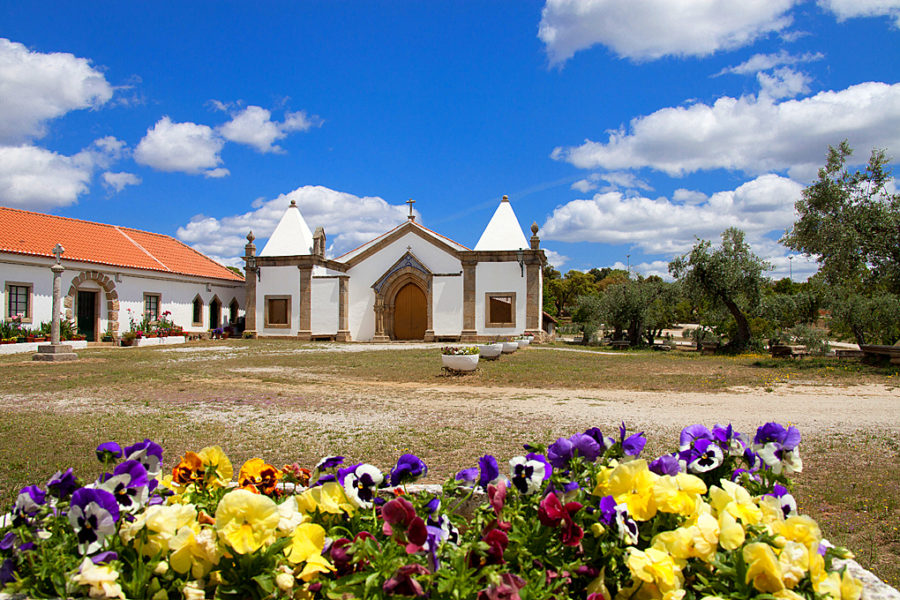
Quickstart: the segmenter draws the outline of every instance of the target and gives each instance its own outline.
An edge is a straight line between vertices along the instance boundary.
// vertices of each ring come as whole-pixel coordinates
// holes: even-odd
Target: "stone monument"
[[[65,269],[61,264],[61,256],[65,250],[58,242],[53,249],[53,253],[56,258],[56,263],[51,268],[53,275],[52,322],[51,329],[51,343],[43,345],[38,347],[38,353],[33,355],[33,360],[44,361],[67,361],[77,359],[77,354],[73,352],[71,344],[60,344],[60,316],[61,294],[61,275]]]

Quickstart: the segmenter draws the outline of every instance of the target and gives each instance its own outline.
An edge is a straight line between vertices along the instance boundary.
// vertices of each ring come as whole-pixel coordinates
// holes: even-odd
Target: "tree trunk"
[[[748,319],[740,309],[735,302],[728,298],[723,297],[722,300],[732,315],[736,322],[737,328],[735,339],[729,341],[729,346],[734,350],[740,351],[747,348],[751,338],[751,334]]]
[[[856,338],[857,344],[861,347],[866,344],[865,334],[863,330],[857,325],[851,325],[851,330]]]

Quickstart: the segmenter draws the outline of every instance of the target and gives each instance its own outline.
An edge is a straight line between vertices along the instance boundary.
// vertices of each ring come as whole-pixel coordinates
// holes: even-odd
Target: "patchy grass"
[[[876,383],[897,386],[897,369],[824,359],[776,360],[757,355],[712,358],[695,353],[626,351],[612,355],[561,345],[554,349],[530,348],[493,362],[483,360],[474,376],[452,377],[441,374],[438,349],[340,352],[321,351],[322,346],[292,342],[230,340],[226,342],[203,342],[175,349],[93,349],[79,352],[81,361],[57,364],[35,363],[27,356],[0,356],[0,503],[9,506],[21,486],[44,482],[55,470],[71,466],[86,480],[100,474],[92,450],[104,440],[132,443],[148,437],[163,444],[167,470],[184,451],[220,444],[238,468],[245,460],[258,455],[278,465],[295,462],[312,467],[324,454],[344,453],[351,460],[367,460],[387,469],[403,451],[416,453],[430,466],[430,481],[440,481],[489,452],[505,460],[520,453],[524,441],[545,443],[585,427],[584,418],[568,405],[577,401],[600,407],[616,400],[598,400],[578,390],[626,390],[713,393],[736,388],[761,390],[789,382],[849,386]],[[861,563],[893,586],[900,584],[900,448],[891,433],[849,430],[840,434],[803,430],[804,473],[797,477],[796,494],[803,510],[819,520],[828,539],[854,549]],[[649,432],[648,455],[671,450],[677,442],[678,429],[661,427]],[[563,389],[548,402],[554,413],[527,410],[522,404]],[[618,422],[589,423],[612,433]],[[689,415],[683,425],[704,417]]]

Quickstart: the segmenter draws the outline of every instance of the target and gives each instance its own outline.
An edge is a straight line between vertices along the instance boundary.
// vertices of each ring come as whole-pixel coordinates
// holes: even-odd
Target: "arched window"
[[[233,298],[229,306],[229,323],[234,324],[236,323],[238,319],[239,305],[237,299]]]
[[[197,326],[202,326],[203,322],[202,314],[203,308],[203,303],[202,299],[199,294],[198,294],[193,301],[192,314],[192,325]]]

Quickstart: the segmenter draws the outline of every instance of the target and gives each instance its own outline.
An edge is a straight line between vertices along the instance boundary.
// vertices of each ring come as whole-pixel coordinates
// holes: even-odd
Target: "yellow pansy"
[[[609,478],[611,474],[619,464],[617,460],[611,460],[609,464],[601,467],[597,475],[597,483],[592,493],[593,495],[601,497],[609,495],[608,486]]]
[[[170,540],[169,545],[172,552],[170,559],[170,564],[175,571],[182,574],[190,573],[195,579],[201,579],[207,575],[218,562],[221,556],[215,533],[210,527],[202,528],[197,524],[180,528],[175,536]]]
[[[744,525],[759,524],[762,518],[762,511],[754,502],[748,491],[743,487],[725,479],[721,479],[720,486],[712,486],[709,491],[710,503],[717,515],[726,511],[733,515],[736,519],[740,519]]]
[[[314,554],[308,558],[301,572],[298,576],[301,579],[306,582],[310,581],[320,573],[325,573],[334,572],[334,568],[331,563],[320,554]]]
[[[644,551],[633,549],[629,552],[626,563],[634,577],[644,582],[655,584],[662,593],[681,588],[681,572],[670,554],[664,551],[652,547]]]
[[[658,510],[663,512],[679,514],[690,517],[696,509],[700,496],[707,492],[707,486],[701,479],[694,475],[680,472],[674,476],[665,475],[657,478],[654,484],[653,494]]]
[[[784,513],[779,499],[774,496],[767,495],[759,498],[758,502],[761,512],[762,518],[761,522],[771,526],[777,523],[784,521]]]
[[[791,541],[798,542],[806,546],[813,545],[817,547],[822,538],[821,530],[815,520],[810,517],[803,515],[794,515],[782,521],[772,524],[772,529],[775,536],[782,537],[787,541]]]
[[[133,522],[121,525],[120,536],[125,542],[133,542],[135,547],[146,556],[152,556],[158,553],[165,553],[169,548],[169,542],[179,529],[196,522],[197,512],[194,506],[190,504],[174,504],[172,505],[157,505],[151,506],[137,515]],[[143,529],[147,529],[146,540],[141,533]]]
[[[809,552],[807,547],[797,542],[789,541],[782,548],[778,555],[778,559],[782,574],[782,578],[786,587],[793,589],[801,579],[805,577],[809,568]]]
[[[646,460],[640,459],[620,464],[610,474],[606,488],[609,494],[613,496],[617,503],[623,503],[627,505],[629,514],[637,521],[646,521],[651,519],[655,516],[657,509],[653,491],[655,481],[659,476],[649,471]]]
[[[787,589],[783,589],[774,593],[774,597],[780,600],[806,600],[805,597],[791,590]]]
[[[719,517],[718,523],[719,527],[719,545],[726,550],[734,550],[743,545],[746,535],[743,527],[730,512],[725,511]]]
[[[237,489],[226,494],[219,503],[215,517],[215,527],[221,540],[239,554],[247,554],[273,542],[279,521],[279,515],[275,502],[267,496],[258,495],[243,489]]]
[[[749,544],[743,548],[743,557],[748,567],[745,581],[752,584],[756,590],[766,593],[774,593],[784,588],[780,566],[773,550],[768,544],[758,542]]]
[[[277,506],[279,517],[278,529],[284,535],[290,534],[299,525],[309,519],[307,515],[299,510],[296,496],[290,496],[289,498]]]
[[[330,514],[353,513],[356,509],[348,500],[342,486],[336,482],[328,482],[323,485],[311,488],[302,493],[297,499],[297,506],[299,511],[305,514],[311,514],[317,510]]]
[[[288,559],[293,564],[298,564],[307,561],[311,556],[321,553],[324,547],[326,534],[325,530],[321,525],[310,523],[304,523],[297,526],[291,535],[291,543],[285,548],[284,552]]]
[[[87,556],[80,565],[79,572],[72,577],[72,581],[78,585],[90,586],[89,595],[92,598],[118,598],[125,600],[125,596],[120,586],[116,581],[118,579],[119,573],[111,567],[107,565],[95,565]]]
[[[208,475],[207,484],[212,487],[225,487],[230,483],[233,476],[233,468],[232,464],[221,448],[217,445],[204,448],[198,453],[199,458],[201,459]]]

